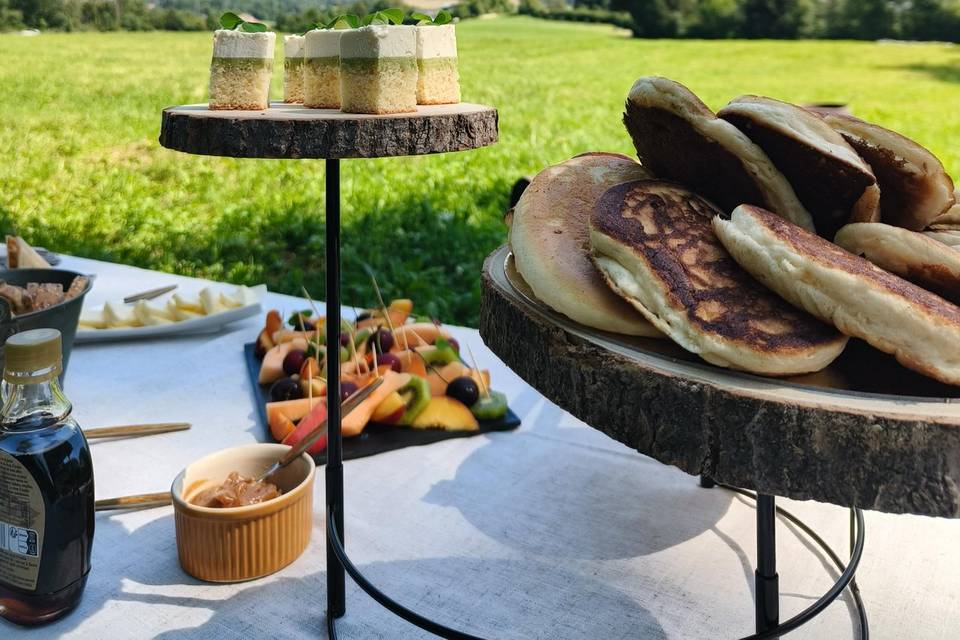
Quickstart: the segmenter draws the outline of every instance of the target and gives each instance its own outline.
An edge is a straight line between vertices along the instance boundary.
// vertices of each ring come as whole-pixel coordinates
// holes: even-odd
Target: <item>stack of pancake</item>
[[[579,323],[602,330],[651,337],[665,336],[714,365],[774,376],[796,375],[822,370],[842,352],[850,336],[894,356],[902,365],[945,383],[960,384],[960,275],[960,198],[939,160],[928,150],[900,134],[850,116],[822,115],[779,100],[755,96],[737,97],[715,114],[687,88],[666,78],[643,77],[632,86],[623,118],[641,162],[617,154],[591,153],[548,168],[534,178],[513,211],[510,239],[517,269],[541,301]]]

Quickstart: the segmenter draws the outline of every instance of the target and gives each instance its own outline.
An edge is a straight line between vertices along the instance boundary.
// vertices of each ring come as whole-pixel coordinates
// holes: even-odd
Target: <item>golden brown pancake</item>
[[[594,251],[594,260],[612,288],[644,314],[648,320],[684,348],[719,366],[772,375],[792,375],[817,371],[829,364],[843,349],[846,339],[831,327],[789,305],[755,281],[732,260],[714,234],[710,220],[721,211],[711,203],[677,184],[653,180],[640,180],[613,186],[600,199],[591,218],[591,241]]]
[[[874,264],[954,303],[960,303],[960,252],[921,233],[881,223],[854,223],[844,227],[835,235],[834,242],[852,253],[862,256]]]
[[[872,168],[880,188],[880,221],[889,224],[917,231],[921,230],[947,211],[955,202],[954,185],[939,159],[921,145],[898,133],[848,115],[824,115],[825,121],[842,135]]]
[[[735,209],[729,221],[718,216],[713,222],[717,235],[735,260],[755,278],[793,304],[824,321],[829,322],[846,335],[863,339],[877,349],[893,355],[904,366],[948,384],[960,384],[960,308],[932,293],[876,266],[870,262],[757,207],[745,205]]]
[[[879,206],[880,192],[871,168],[844,139],[818,116],[795,105],[765,97],[743,96],[732,101],[716,115],[733,124],[761,148],[790,183],[801,202],[812,215],[818,234],[831,239],[838,229],[850,221],[870,222],[879,220]]]
[[[633,85],[626,103],[624,120],[642,164],[658,178],[678,182],[709,199],[728,212],[744,202],[761,205],[808,229],[814,228],[810,214],[801,203],[790,184],[762,150],[735,126],[719,118],[690,90],[676,82],[660,77],[642,77]]]
[[[954,249],[960,250],[960,230],[952,229],[934,229],[932,230],[926,230],[922,232],[924,236],[932,239]]]
[[[933,220],[928,228],[934,230],[949,230],[953,231],[960,230],[960,189],[955,188],[954,192],[955,204],[942,214]]]
[[[543,169],[528,185],[514,208],[511,225],[510,240],[516,267],[538,299],[553,309],[586,326],[617,333],[650,337],[663,337],[640,313],[609,290],[590,258],[589,235],[589,217],[597,200],[607,188],[624,181],[649,177],[649,173],[634,160],[619,154],[591,152]]]

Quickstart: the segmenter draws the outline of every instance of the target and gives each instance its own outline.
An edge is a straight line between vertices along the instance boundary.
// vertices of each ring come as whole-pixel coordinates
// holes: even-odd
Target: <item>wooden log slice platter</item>
[[[450,105],[421,106],[413,113],[386,115],[345,114],[333,109],[309,109],[299,105],[272,103],[269,109],[262,111],[210,110],[206,104],[171,107],[163,111],[160,144],[166,148],[194,154],[242,158],[331,159],[368,158],[419,155],[469,150],[493,144],[498,140],[498,112],[492,107],[466,103]]]
[[[483,268],[480,332],[487,345],[513,370],[552,401],[590,425],[643,454],[693,474],[704,474],[718,481],[775,495],[898,513],[960,518],[960,388],[938,384],[900,367],[889,357],[853,340],[845,353],[827,370],[815,375],[776,380],[711,366],[665,340],[632,338],[586,328],[540,304],[514,268],[508,247],[502,247],[487,258]]]

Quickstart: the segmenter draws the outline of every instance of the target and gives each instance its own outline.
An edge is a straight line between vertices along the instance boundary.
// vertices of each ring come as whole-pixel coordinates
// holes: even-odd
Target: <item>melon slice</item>
[[[291,341],[278,344],[265,353],[262,361],[258,380],[259,384],[269,384],[283,377],[284,376],[283,365],[284,357],[292,350],[296,349],[307,350],[307,341],[301,338],[297,338]]]
[[[325,397],[315,397],[311,399],[306,397],[301,399],[272,402],[266,403],[266,411],[268,422],[272,421],[273,416],[278,415],[283,415],[296,422],[304,417],[319,403],[325,403]]]
[[[402,372],[408,373],[426,378],[428,372],[423,358],[414,351],[401,351],[396,354],[400,360]]]
[[[326,403],[321,403],[312,409],[299,423],[294,430],[286,435],[281,443],[292,446],[296,446],[306,436],[327,418],[327,410]],[[326,448],[328,437],[326,431],[319,439],[307,449],[307,453],[313,456],[321,452]]]
[[[381,376],[384,381],[379,387],[356,408],[347,415],[342,418],[341,425],[342,433],[344,437],[359,435],[368,423],[374,411],[386,397],[406,384],[410,378],[409,374],[395,372],[389,369]]]
[[[395,340],[394,344],[402,346],[408,343],[411,348],[428,344],[432,344],[440,337],[448,338],[452,336],[449,332],[438,327],[432,323],[426,322],[424,323],[414,323],[397,326],[395,330]]]

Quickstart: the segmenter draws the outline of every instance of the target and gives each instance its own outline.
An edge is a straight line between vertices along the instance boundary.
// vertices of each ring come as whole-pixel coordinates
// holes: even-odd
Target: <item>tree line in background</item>
[[[519,13],[550,19],[611,23],[629,29],[638,37],[661,38],[773,38],[890,39],[960,41],[960,0],[519,0],[519,6],[509,0],[464,0],[453,8],[454,15],[462,19],[489,13]],[[362,14],[399,3],[382,0],[360,0],[354,4],[318,6],[318,0],[152,0],[23,0],[0,0],[0,30],[29,28],[67,30],[211,30],[217,28],[217,17],[226,10],[248,13],[270,22],[280,32],[302,32],[318,21],[328,20],[340,13]]]
[[[632,30],[637,37],[661,38],[832,39],[886,39],[960,41],[960,0],[576,0],[572,7],[564,0],[520,0],[519,13],[553,19],[612,23]]]

